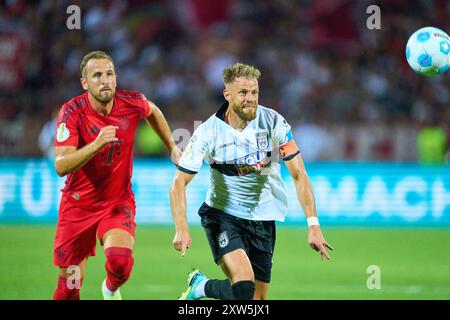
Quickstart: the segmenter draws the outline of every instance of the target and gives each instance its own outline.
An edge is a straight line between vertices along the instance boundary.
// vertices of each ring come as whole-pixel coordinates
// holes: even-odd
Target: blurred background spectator
[[[449,32],[450,4],[447,0],[422,1],[394,0],[379,1],[355,0],[290,0],[268,1],[211,0],[123,0],[81,1],[50,0],[44,1],[0,0],[0,156],[35,156],[48,155],[48,139],[54,107],[83,92],[79,82],[79,64],[84,54],[92,50],[103,50],[111,54],[116,64],[119,88],[142,91],[163,110],[172,128],[185,128],[192,131],[195,120],[204,120],[215,111],[223,100],[221,74],[223,68],[238,61],[254,65],[262,71],[260,103],[278,110],[292,124],[306,161],[427,161],[429,153],[439,150],[436,160],[447,152],[450,127],[450,72],[435,78],[420,77],[409,68],[405,60],[404,49],[409,35],[422,26],[435,26]],[[136,146],[138,155],[154,156],[166,154],[150,130],[140,125]],[[367,30],[366,25],[366,8],[374,3],[381,7],[381,30]],[[73,3],[81,7],[81,30],[66,29],[67,7]],[[423,128],[432,118],[441,120],[431,129]]]
[[[417,138],[417,159],[419,163],[428,164],[440,164],[445,163],[449,160],[447,158],[448,142],[447,135],[442,125],[440,125],[438,119],[433,119],[433,121],[425,124],[419,131]]]
[[[59,112],[59,108],[54,108],[52,112],[51,117],[43,126],[40,132],[38,139],[38,144],[39,148],[43,155],[48,157],[50,159],[54,159],[54,141],[57,130],[56,123],[57,123],[57,119]]]

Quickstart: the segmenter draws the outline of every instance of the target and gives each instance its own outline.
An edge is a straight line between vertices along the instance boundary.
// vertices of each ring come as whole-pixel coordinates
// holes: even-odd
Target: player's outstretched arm
[[[178,165],[182,152],[176,145],[171,134],[170,128],[161,110],[151,101],[147,100],[150,106],[151,110],[150,115],[146,118],[146,122],[149,124],[158,135],[163,142],[169,152],[171,156],[171,159],[174,164]]]
[[[175,235],[173,241],[174,248],[179,251],[181,251],[182,256],[184,256],[191,245],[192,241],[189,233],[189,229],[186,214],[186,193],[185,191],[188,184],[193,178],[195,174],[190,174],[177,170],[172,184],[169,193],[172,216],[175,224]]]
[[[322,261],[324,258],[331,259],[326,249],[334,250],[332,246],[326,242],[321,232],[317,217],[314,197],[311,184],[308,177],[303,161],[300,154],[289,160],[285,161],[285,163],[294,181],[298,198],[305,214],[308,220],[308,243],[315,251],[320,251]]]
[[[61,146],[55,147],[55,162],[54,164],[57,174],[62,177],[80,168],[92,158],[109,143],[119,139],[115,136],[118,126],[107,126],[101,129],[96,139],[92,142],[79,149],[72,146]]]

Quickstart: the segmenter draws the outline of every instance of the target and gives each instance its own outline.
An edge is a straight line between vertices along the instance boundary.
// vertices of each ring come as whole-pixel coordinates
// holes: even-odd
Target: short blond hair
[[[261,76],[261,72],[256,68],[250,65],[245,64],[241,63],[236,63],[224,69],[222,76],[225,85],[232,82],[237,78],[240,77],[244,77],[250,79],[254,79],[258,80]]]
[[[86,66],[89,60],[94,59],[105,59],[110,60],[114,67],[114,64],[113,59],[106,53],[102,51],[94,51],[90,52],[84,56],[81,62],[80,67],[81,76],[85,78],[86,78]]]

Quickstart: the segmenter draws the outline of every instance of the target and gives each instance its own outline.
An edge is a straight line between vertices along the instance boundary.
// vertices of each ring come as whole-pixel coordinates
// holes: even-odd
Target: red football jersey
[[[101,209],[120,199],[129,198],[134,199],[131,184],[133,161],[133,150],[135,133],[139,120],[149,116],[151,112],[150,106],[144,95],[139,92],[123,90],[116,90],[112,109],[109,115],[104,116],[95,111],[90,104],[87,92],[70,100],[61,107],[57,122],[57,134],[55,138],[55,146],[73,146],[79,149],[95,140],[102,128],[109,125],[117,126],[116,136],[119,140],[108,144],[82,167],[67,175],[65,186],[62,191],[67,200],[72,202],[80,207],[88,209]]]

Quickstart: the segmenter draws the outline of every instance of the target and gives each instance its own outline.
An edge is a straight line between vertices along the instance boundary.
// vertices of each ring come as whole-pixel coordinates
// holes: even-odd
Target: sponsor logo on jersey
[[[270,166],[271,162],[270,155],[271,157],[271,152],[266,153],[257,151],[259,152],[249,154],[242,158],[236,159],[235,164],[237,169],[238,175],[244,175],[252,172],[259,173],[266,167]]]

